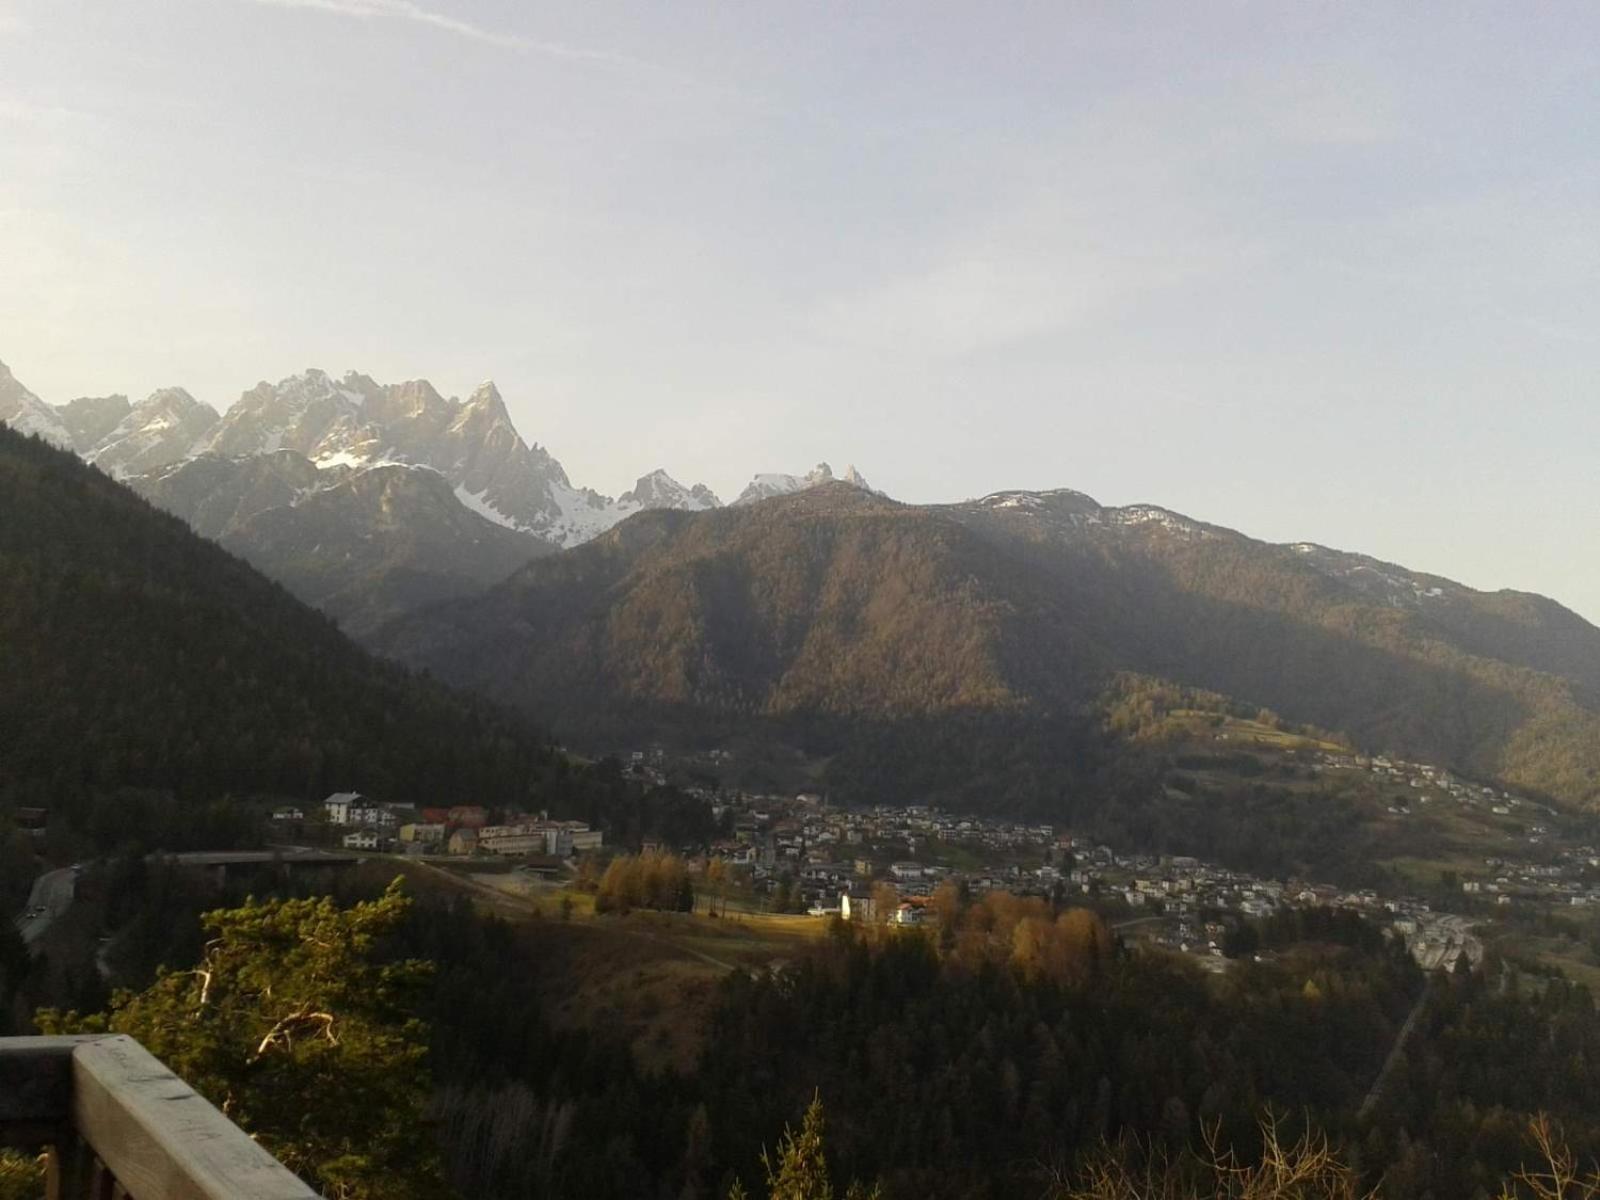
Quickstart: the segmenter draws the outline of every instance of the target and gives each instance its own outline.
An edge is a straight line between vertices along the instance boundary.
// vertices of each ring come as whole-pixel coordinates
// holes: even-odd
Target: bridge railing
[[[51,1200],[312,1200],[317,1194],[132,1038],[122,1035],[0,1038],[0,1145],[49,1152],[47,1195]]]

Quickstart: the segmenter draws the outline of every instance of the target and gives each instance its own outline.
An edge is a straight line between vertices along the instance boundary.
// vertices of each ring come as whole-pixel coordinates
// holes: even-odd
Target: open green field
[[[725,916],[638,911],[622,916],[596,914],[592,895],[565,886],[536,882],[514,872],[485,874],[406,862],[402,869],[421,887],[466,890],[488,910],[515,924],[526,952],[541,964],[542,991],[552,1020],[560,1027],[623,1029],[644,1064],[690,1066],[702,1047],[716,986],[730,971],[778,968],[795,960],[827,933],[826,919],[797,915],[734,911]]]
[[[1333,753],[1345,752],[1345,748],[1337,744],[1288,730],[1282,730],[1256,721],[1230,716],[1215,724],[1216,714],[1197,710],[1176,709],[1165,715],[1163,735],[1168,736],[1179,730],[1190,732],[1200,741],[1224,740],[1234,745],[1257,746],[1286,751],[1297,750],[1322,751]]]

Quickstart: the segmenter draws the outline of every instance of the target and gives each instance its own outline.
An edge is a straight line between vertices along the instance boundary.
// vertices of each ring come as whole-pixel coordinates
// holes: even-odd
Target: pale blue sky
[[[956,499],[1008,487],[1075,486],[1111,503],[1151,501],[1274,540],[1319,540],[1490,587],[1541,590],[1600,621],[1600,5],[1576,4],[539,4],[492,0],[0,0],[0,358],[45,399],[180,384],[221,408],[248,386],[313,365],[395,379],[424,375],[453,394],[495,377],[526,437],[551,447],[576,481],[614,494],[655,465],[732,497],[752,472],[855,462],[876,486],[911,501]]]

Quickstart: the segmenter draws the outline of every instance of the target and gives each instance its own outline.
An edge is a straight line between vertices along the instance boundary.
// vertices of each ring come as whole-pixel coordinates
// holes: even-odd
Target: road
[[[1430,978],[1404,1021],[1378,1074],[1367,1094],[1358,1112],[1358,1119],[1365,1119],[1375,1107],[1381,1097],[1384,1086],[1400,1061],[1405,1047],[1426,1007],[1432,991],[1433,982]]]
[[[25,943],[31,947],[48,929],[53,921],[69,908],[74,898],[76,874],[70,867],[42,873],[34,882],[25,913],[14,920]]]

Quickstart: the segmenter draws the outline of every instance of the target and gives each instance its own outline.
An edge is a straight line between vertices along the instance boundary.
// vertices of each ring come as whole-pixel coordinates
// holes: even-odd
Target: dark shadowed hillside
[[[477,593],[535,558],[555,553],[554,548],[530,535],[495,524],[460,505],[444,477],[431,470],[392,465],[356,473],[339,484],[324,487],[297,504],[267,508],[238,523],[221,537],[221,542],[302,599],[337,619],[343,628],[358,637],[397,615],[446,599]]]
[[[317,796],[335,788],[359,787],[384,798],[434,802],[488,802],[524,796],[532,772],[551,757],[530,730],[482,705],[364,654],[332,625],[247,565],[64,451],[0,428],[0,755],[0,800],[68,808],[94,794],[132,785],[209,799],[227,791]]]
[[[322,471],[298,453],[284,451],[232,459],[206,453],[126,482],[159,507],[183,517],[198,533],[215,539],[310,604],[335,617],[344,629],[358,637],[397,615],[442,600],[478,592],[554,548],[531,535],[496,524],[462,505],[444,477],[435,471],[393,463],[365,469],[333,468]]]

